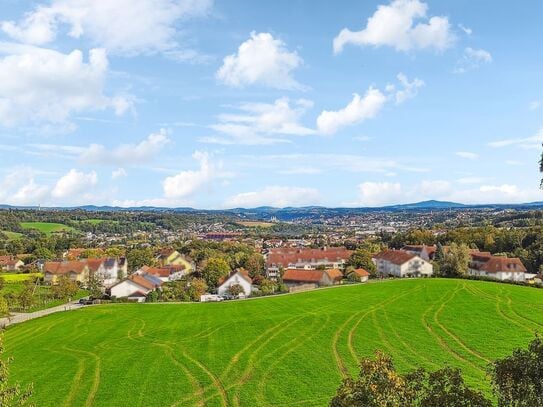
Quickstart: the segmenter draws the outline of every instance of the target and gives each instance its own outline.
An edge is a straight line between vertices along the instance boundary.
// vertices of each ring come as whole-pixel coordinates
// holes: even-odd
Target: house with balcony
[[[430,277],[433,273],[433,267],[431,263],[416,255],[404,250],[386,250],[374,256],[373,260],[376,264],[377,274],[381,276],[406,277]]]

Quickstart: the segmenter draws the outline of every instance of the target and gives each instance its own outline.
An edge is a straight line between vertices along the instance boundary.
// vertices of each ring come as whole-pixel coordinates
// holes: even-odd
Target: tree
[[[139,269],[145,265],[149,266],[153,266],[157,263],[153,252],[151,248],[134,248],[129,250],[128,249],[126,256],[130,271],[133,272]]]
[[[222,258],[218,257],[213,257],[206,261],[201,273],[203,278],[208,286],[208,287],[215,288],[217,287],[219,279],[227,276],[231,271],[230,267],[226,261]]]
[[[517,349],[513,351],[512,355],[496,361],[491,365],[490,374],[494,391],[498,399],[498,406],[539,406],[543,405],[543,341],[538,335],[529,345],[527,349]]]
[[[370,274],[374,274],[376,270],[375,265],[372,260],[372,253],[371,253],[365,249],[357,249],[352,253],[347,262],[347,266],[351,266],[355,269],[362,268],[369,272]]]
[[[425,407],[457,406],[462,407],[491,407],[492,403],[481,393],[467,387],[462,377],[460,370],[447,367],[430,373],[423,369],[418,370],[402,375],[397,372],[390,357],[377,351],[375,359],[366,358],[361,361],[361,370],[357,379],[345,378],[330,405],[334,407],[357,407],[361,406],[374,407],[402,406]]]
[[[258,253],[254,253],[249,255],[243,265],[243,266],[249,273],[249,277],[253,278],[257,275],[262,275],[264,271],[264,265],[265,267],[264,259],[262,255]]]
[[[201,296],[207,292],[208,287],[205,281],[206,280],[194,278],[196,279],[191,280],[190,285],[188,289],[188,293],[191,300],[194,301],[199,301]]]
[[[61,299],[73,298],[79,290],[79,288],[76,282],[71,280],[68,276],[64,276],[59,278],[57,284],[52,287],[52,293],[54,298]]]
[[[90,272],[86,287],[89,292],[90,296],[94,298],[101,298],[104,291],[104,287],[103,285],[104,281],[103,277],[98,273]]]
[[[34,290],[32,285],[29,282],[24,284],[23,290],[17,295],[17,300],[20,306],[25,309],[30,308],[34,303],[34,298],[33,294]]]
[[[470,258],[470,250],[466,244],[458,244],[453,242],[450,246],[449,251],[445,255],[445,259],[444,263],[442,267],[442,273],[451,276],[459,276],[467,274]]]
[[[265,278],[260,281],[259,290],[264,294],[271,294],[275,291],[276,287],[276,285],[272,280],[266,279]]]
[[[3,289],[5,284],[5,280],[4,277],[0,277],[0,290],[2,290]]]
[[[13,359],[10,358],[6,359],[3,357],[4,349],[2,336],[0,336],[0,406],[4,407],[27,406],[32,393],[32,387],[30,384],[26,389],[22,389],[19,383],[12,384],[9,379],[9,365]]]
[[[238,284],[234,284],[229,287],[229,294],[235,297],[238,297],[240,294],[245,293],[245,292],[242,286]]]
[[[146,302],[158,302],[159,298],[159,294],[158,290],[153,290],[149,292],[146,297]]]

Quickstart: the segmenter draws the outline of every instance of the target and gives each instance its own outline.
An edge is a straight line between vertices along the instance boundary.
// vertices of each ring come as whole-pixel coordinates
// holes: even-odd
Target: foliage
[[[351,266],[355,269],[363,268],[371,274],[375,273],[376,269],[375,265],[372,260],[372,253],[365,249],[356,249],[351,255],[347,262],[347,266]]]
[[[159,293],[157,290],[153,290],[149,292],[146,297],[146,302],[157,302],[159,299]]]
[[[129,267],[129,273],[136,271],[145,265],[150,266],[154,266],[156,263],[156,261],[153,250],[150,248],[133,248],[127,251],[126,256]]]
[[[66,276],[61,276],[58,280],[56,285],[52,286],[52,294],[54,298],[66,300],[67,299],[72,298],[76,295],[79,290],[77,283]]]
[[[0,296],[0,317],[3,317],[9,315],[9,305],[7,300],[2,296]]]
[[[244,290],[242,286],[238,284],[234,284],[230,286],[228,290],[229,294],[235,297],[238,297],[240,294],[244,293]]]
[[[207,286],[212,288],[216,288],[220,279],[229,275],[231,269],[229,265],[223,258],[219,257],[215,257],[207,260],[201,272],[202,277],[206,282]]]
[[[32,386],[30,385],[23,390],[18,382],[14,384],[10,382],[9,377],[10,373],[9,366],[12,361],[11,357],[6,360],[3,356],[4,351],[3,336],[0,336],[0,406],[5,407],[26,406],[30,405],[29,400],[32,394]]]
[[[206,280],[196,278],[191,280],[190,285],[188,289],[188,293],[190,300],[195,301],[199,301],[201,296],[207,292],[208,287],[205,281]]]
[[[498,398],[498,406],[539,406],[543,405],[543,341],[538,335],[529,345],[527,349],[517,349],[513,351],[512,355],[496,361],[491,366],[490,373],[494,390]]]
[[[454,276],[462,276],[466,274],[468,270],[469,263],[471,258],[470,254],[470,250],[466,244],[460,244],[452,243],[449,248],[449,250],[445,253],[444,260],[440,263],[439,261],[438,263],[440,270],[443,275]]]
[[[482,393],[470,389],[465,383],[460,370],[447,367],[433,372],[428,372],[422,368],[404,375],[397,372],[391,358],[381,352],[376,352],[375,359],[363,358],[360,365],[360,375],[355,379],[349,378],[345,379],[337,392],[330,405],[334,407],[357,407],[361,406],[374,407],[399,406],[427,407],[450,406],[491,407],[491,403]]]

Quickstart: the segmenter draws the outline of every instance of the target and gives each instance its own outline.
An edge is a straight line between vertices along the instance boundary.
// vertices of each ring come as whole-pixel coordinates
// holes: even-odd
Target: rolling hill
[[[484,370],[489,362],[510,353],[516,347],[524,347],[543,326],[543,313],[534,311],[543,308],[543,291],[519,286],[461,280],[421,279],[372,283],[319,290],[298,294],[224,303],[192,304],[123,304],[98,306],[76,311],[56,314],[9,328],[5,335],[6,352],[14,357],[11,374],[21,382],[34,382],[34,403],[40,406],[266,406],[273,405],[326,406],[345,374],[356,374],[358,359],[379,349],[390,354],[403,372],[421,366],[434,370],[446,364],[462,368],[468,383],[488,393],[490,387]]]

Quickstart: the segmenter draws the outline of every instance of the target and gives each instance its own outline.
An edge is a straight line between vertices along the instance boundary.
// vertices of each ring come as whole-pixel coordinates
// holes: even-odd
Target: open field
[[[38,277],[43,277],[43,273],[24,273],[4,272],[0,272],[0,277],[2,277],[6,283],[12,283],[23,282],[27,280],[33,280]]]
[[[22,235],[22,233],[7,231],[0,231],[10,240],[14,240],[19,239]]]
[[[64,224],[57,223],[39,222],[22,222],[20,227],[27,229],[35,229],[47,234],[50,234],[56,232],[70,231],[74,229]]]
[[[543,326],[543,290],[486,282],[434,279],[372,283],[320,290],[299,294],[225,303],[189,304],[121,304],[92,307],[73,312],[56,314],[9,328],[5,335],[6,353],[15,357],[12,367],[13,376],[24,382],[34,382],[35,404],[42,406],[211,406],[327,405],[344,375],[357,372],[357,359],[380,349],[391,354],[400,370],[409,370],[420,366],[436,369],[446,364],[462,368],[469,383],[485,391],[490,391],[484,370],[491,360],[508,354],[516,347],[524,347]]]
[[[242,226],[245,227],[256,227],[267,228],[271,227],[275,224],[271,222],[257,221],[238,221],[237,224]]]

